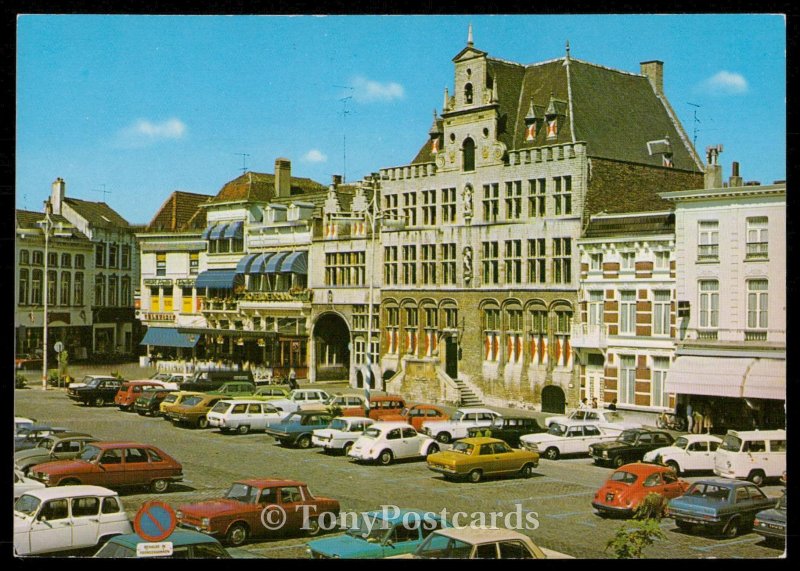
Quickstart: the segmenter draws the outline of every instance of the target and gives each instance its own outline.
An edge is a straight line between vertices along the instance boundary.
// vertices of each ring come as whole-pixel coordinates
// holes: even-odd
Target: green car
[[[171,554],[155,555],[147,555],[147,557],[184,559],[189,558],[220,559],[233,558],[216,539],[200,532],[176,529],[164,541],[172,544]],[[93,557],[98,558],[136,558],[141,556],[137,554],[137,545],[150,543],[135,534],[126,534],[114,537],[107,541],[97,552]]]

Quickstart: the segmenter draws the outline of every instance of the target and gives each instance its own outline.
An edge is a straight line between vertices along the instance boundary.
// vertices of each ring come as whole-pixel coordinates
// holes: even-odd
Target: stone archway
[[[348,380],[350,364],[350,331],[345,319],[335,313],[326,313],[317,320],[313,330],[313,339],[315,354],[314,365],[316,372],[316,380]]]
[[[564,391],[558,385],[547,385],[542,390],[541,396],[542,402],[541,411],[561,414],[565,413],[566,400]]]

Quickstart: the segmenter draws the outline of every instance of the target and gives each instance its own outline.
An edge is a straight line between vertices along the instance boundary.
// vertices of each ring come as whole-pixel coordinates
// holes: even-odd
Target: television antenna
[[[339,114],[343,117],[343,164],[342,181],[346,183],[346,119],[348,115],[352,113],[352,111],[348,109],[348,104],[353,98],[352,94],[339,99],[342,104],[342,110]],[[350,86],[335,85],[332,87],[354,91],[354,87]]]
[[[243,166],[241,167],[242,173],[243,174],[245,174],[247,170],[246,159],[246,158],[250,156],[250,154],[246,153],[235,153],[233,154],[242,156],[242,162]]]
[[[103,201],[105,204],[106,200],[106,195],[112,193],[112,191],[110,191],[106,190],[106,184],[101,184],[102,188],[103,189],[92,189],[93,192],[99,192],[103,193]]]
[[[699,131],[698,126],[701,122],[698,117],[698,109],[701,108],[701,105],[689,102],[685,102],[689,105],[693,107],[693,144],[696,148],[697,136]]]

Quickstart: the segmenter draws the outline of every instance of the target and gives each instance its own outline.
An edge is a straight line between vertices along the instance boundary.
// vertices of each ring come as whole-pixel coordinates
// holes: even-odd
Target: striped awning
[[[749,369],[754,363],[754,359],[748,358],[705,357],[696,356],[679,356],[666,373],[665,390],[670,393],[738,398],[742,398],[745,379]]]
[[[222,236],[224,238],[243,238],[243,221],[236,221],[236,222],[229,223]]]
[[[307,257],[307,252],[303,251],[294,252],[285,257],[280,267],[280,272],[285,273],[287,272],[307,275],[308,268]]]
[[[195,285],[197,289],[203,288],[224,289],[233,289],[238,273],[235,269],[225,270],[208,270],[203,272],[198,275]]]
[[[265,269],[265,273],[276,273],[279,271],[280,265],[283,260],[289,254],[286,252],[278,252],[270,258],[266,265]]]
[[[214,226],[209,235],[209,238],[213,240],[220,239],[222,238],[223,233],[228,225],[228,223],[219,223]]]
[[[269,252],[260,254],[257,257],[253,262],[250,267],[249,274],[259,274],[266,273],[266,265],[268,261],[273,255],[273,253]]]
[[[176,328],[160,327],[150,327],[146,332],[144,337],[139,345],[145,345],[169,347],[191,348],[195,346],[199,339],[199,335],[193,334],[187,334],[178,332]]]
[[[202,235],[202,239],[209,239],[209,237],[213,229],[215,228],[216,224],[211,224],[203,231]]]
[[[260,255],[259,253],[245,255],[243,258],[241,258],[236,267],[236,272],[244,274],[245,273],[250,273],[250,270],[253,263]]]
[[[783,401],[786,400],[786,361],[781,359],[758,358],[748,372],[744,386],[743,396],[747,398],[755,398],[779,400]]]

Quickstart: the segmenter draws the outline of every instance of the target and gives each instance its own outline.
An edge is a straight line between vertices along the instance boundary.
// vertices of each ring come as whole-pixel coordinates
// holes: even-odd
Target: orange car
[[[115,404],[123,411],[132,411],[135,402],[145,389],[158,388],[163,388],[163,384],[150,381],[130,381],[122,384],[117,393],[114,399]]]
[[[429,404],[420,404],[405,408],[398,414],[392,414],[382,417],[381,420],[386,421],[402,421],[412,425],[418,432],[422,432],[422,423],[426,421],[441,420],[449,420],[449,416],[442,408]]]
[[[592,505],[601,515],[608,514],[616,514],[621,516],[630,517],[648,494],[655,493],[662,496],[667,500],[682,496],[689,487],[689,483],[678,478],[674,471],[666,466],[644,463],[633,463],[622,466],[612,473],[606,482],[595,494]]]
[[[405,401],[402,396],[394,395],[375,395],[369,397],[369,408],[368,412],[362,407],[345,408],[342,412],[342,416],[365,416],[377,421],[386,420],[388,416],[396,416],[401,414],[406,407]],[[404,421],[406,419],[399,419]]]

